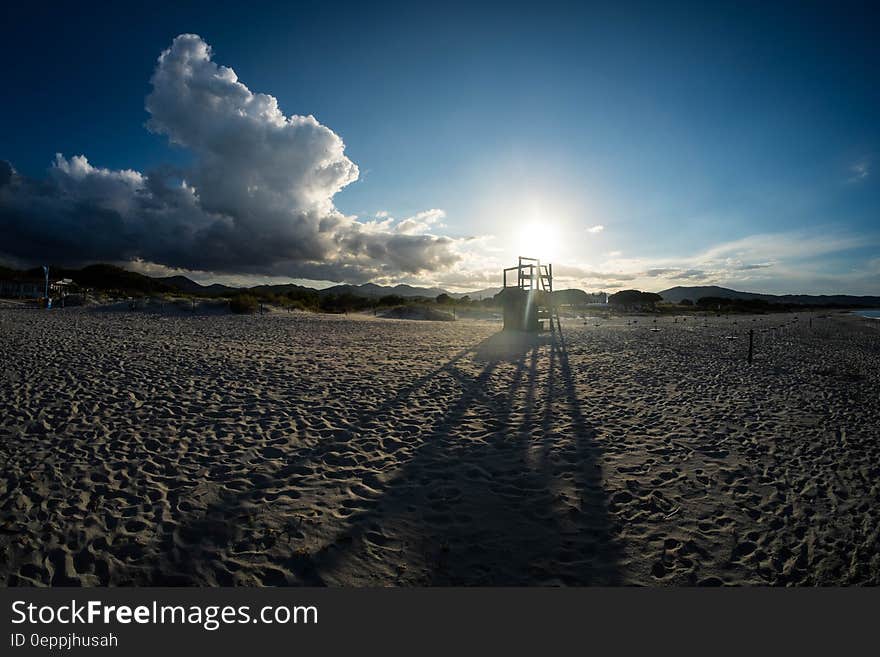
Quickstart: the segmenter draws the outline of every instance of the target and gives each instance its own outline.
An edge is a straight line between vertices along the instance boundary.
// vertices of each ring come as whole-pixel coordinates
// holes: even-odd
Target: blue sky
[[[880,89],[875,81],[880,52],[871,18],[858,5],[705,3],[398,3],[251,3],[212,3],[131,8],[106,5],[3,9],[4,101],[0,107],[0,154],[21,176],[41,180],[58,154],[86,156],[92,167],[148,173],[170,165],[184,170],[204,153],[169,144],[168,135],[144,128],[151,115],[144,109],[157,59],[179,33],[196,33],[213,49],[213,62],[232,68],[249,91],[274,96],[283,115],[311,115],[340,138],[359,175],[330,195],[332,211],[391,235],[403,220],[436,211],[423,232],[445,239],[454,258],[435,257],[390,269],[381,262],[355,269],[367,256],[325,252],[284,258],[329,258],[345,267],[261,267],[240,257],[227,267],[214,260],[189,264],[182,255],[165,261],[156,249],[135,265],[150,271],[188,271],[201,280],[263,280],[344,277],[404,280],[467,289],[497,284],[498,270],[525,248],[558,264],[568,283],[590,289],[662,289],[671,285],[718,284],[758,291],[880,294],[880,171]],[[387,254],[397,242],[388,236],[379,251]]]

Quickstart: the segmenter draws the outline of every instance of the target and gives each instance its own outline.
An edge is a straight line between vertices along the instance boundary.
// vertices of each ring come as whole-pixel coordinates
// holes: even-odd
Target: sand
[[[455,319],[453,312],[448,312],[425,306],[399,306],[375,314],[380,317],[388,319],[404,319],[426,321],[454,321]]]
[[[52,312],[0,307],[0,580],[8,585],[698,585],[880,584],[880,384],[880,323],[839,314],[808,321],[808,314],[710,320],[630,319],[564,322],[563,338],[504,336],[495,321],[438,322],[278,313],[265,316],[192,316],[70,308]],[[747,329],[756,328],[755,363],[746,364]]]

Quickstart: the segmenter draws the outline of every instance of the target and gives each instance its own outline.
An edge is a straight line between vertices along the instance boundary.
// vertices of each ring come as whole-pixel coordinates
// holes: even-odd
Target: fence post
[[[748,359],[748,363],[751,364],[753,360],[753,345],[754,329],[749,329],[749,344]]]

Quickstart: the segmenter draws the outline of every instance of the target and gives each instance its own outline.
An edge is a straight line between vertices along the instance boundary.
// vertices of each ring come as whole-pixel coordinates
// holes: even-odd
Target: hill
[[[59,278],[70,278],[78,285],[82,287],[103,290],[122,290],[148,294],[172,292],[173,288],[162,281],[139,273],[129,271],[113,265],[105,264],[93,264],[78,270],[66,270],[58,268],[50,268],[50,275],[53,280]]]
[[[673,303],[680,303],[684,298],[696,303],[700,298],[711,297],[746,301],[757,300],[779,304],[789,304],[811,306],[839,306],[880,307],[880,296],[824,295],[777,295],[739,291],[717,286],[696,286],[690,287],[676,286],[659,293],[664,300]]]
[[[239,289],[219,284],[203,285],[184,276],[179,275],[155,279],[169,286],[179,292],[187,294],[206,296],[220,296],[237,292]]]
[[[319,290],[318,294],[323,296],[348,294],[359,297],[376,298],[392,295],[408,298],[419,297],[433,298],[447,291],[440,288],[424,288],[401,284],[394,286],[383,286],[372,283],[367,283],[360,285],[342,284]]]
[[[473,300],[489,299],[493,297],[501,291],[502,287],[491,287],[469,292],[457,293],[448,293],[453,299],[459,299],[466,296]]]

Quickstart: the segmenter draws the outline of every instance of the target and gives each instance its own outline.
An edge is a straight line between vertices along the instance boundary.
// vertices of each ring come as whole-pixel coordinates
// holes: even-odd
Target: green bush
[[[258,311],[259,307],[259,301],[253,295],[247,294],[241,294],[231,298],[229,302],[230,311],[240,314],[254,313]]]
[[[399,295],[391,294],[389,295],[385,295],[379,298],[377,305],[381,307],[388,306],[397,306],[406,304],[406,299]]]
[[[652,306],[656,303],[662,301],[662,297],[658,294],[654,293],[644,292],[637,290],[624,290],[611,295],[608,299],[609,304],[614,305],[635,305]]]

